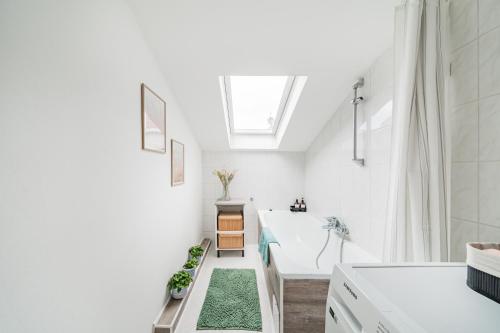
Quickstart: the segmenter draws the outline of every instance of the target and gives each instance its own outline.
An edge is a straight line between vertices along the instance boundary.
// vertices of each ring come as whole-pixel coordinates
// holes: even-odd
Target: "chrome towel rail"
[[[362,96],[358,96],[358,89],[364,85],[364,78],[361,78],[353,84],[354,98],[350,101],[353,105],[353,157],[353,161],[361,166],[364,166],[365,162],[364,158],[358,158],[357,153],[357,108],[358,104],[364,100]]]

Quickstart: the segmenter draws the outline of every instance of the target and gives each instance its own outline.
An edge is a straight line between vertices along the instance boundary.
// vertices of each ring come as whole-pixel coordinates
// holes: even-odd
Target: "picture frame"
[[[166,102],[157,94],[145,84],[141,83],[141,122],[142,144],[142,149],[148,151],[166,154],[167,147],[166,146]]]
[[[184,184],[185,178],[185,159],[184,144],[173,139],[171,139],[171,186],[176,186]]]

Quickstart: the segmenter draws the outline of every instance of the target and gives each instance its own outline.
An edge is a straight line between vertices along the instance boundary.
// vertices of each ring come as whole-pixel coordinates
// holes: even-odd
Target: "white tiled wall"
[[[295,199],[303,197],[304,189],[304,170],[305,154],[292,152],[214,152],[204,151],[203,156],[203,188],[204,208],[203,229],[205,237],[214,238],[215,220],[214,202],[222,193],[222,187],[217,177],[211,173],[215,169],[238,170],[230,186],[230,193],[231,197],[245,200],[247,203],[245,207],[245,234],[247,243],[257,243],[257,217],[256,213],[258,209],[288,209]]]
[[[306,171],[305,192],[309,202],[309,208],[315,214],[324,216],[333,215],[340,217],[347,223],[351,231],[351,238],[369,252],[379,257],[382,255],[389,175],[390,151],[392,120],[393,72],[393,49],[386,51],[371,67],[364,75],[365,85],[360,91],[365,100],[359,107],[358,137],[359,153],[366,161],[366,167],[361,167],[352,162],[353,136],[352,120],[353,108],[350,103],[353,91],[346,87],[346,98],[312,144],[306,154]]]
[[[461,261],[465,259],[465,241],[491,241],[500,242],[500,207],[499,203],[500,193],[500,0],[450,0],[449,18],[451,58],[450,95],[452,136],[451,205],[451,261]]]

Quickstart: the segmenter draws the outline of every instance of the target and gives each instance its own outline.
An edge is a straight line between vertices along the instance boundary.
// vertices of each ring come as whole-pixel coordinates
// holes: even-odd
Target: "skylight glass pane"
[[[256,131],[272,130],[275,121],[280,121],[275,118],[277,118],[281,102],[289,76],[230,76],[231,95],[233,124],[235,131]]]

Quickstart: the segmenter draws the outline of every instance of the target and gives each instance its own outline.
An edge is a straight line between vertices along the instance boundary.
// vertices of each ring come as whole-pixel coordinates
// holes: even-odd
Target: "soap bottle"
[[[303,197],[301,200],[300,206],[300,210],[305,212],[306,210],[306,205]]]
[[[300,210],[300,205],[298,200],[297,198],[294,204],[294,208],[298,210],[299,208]]]

